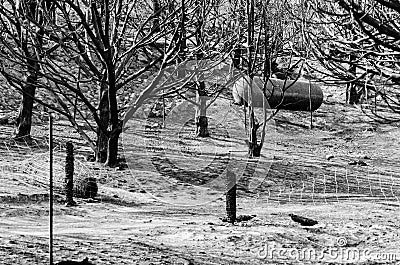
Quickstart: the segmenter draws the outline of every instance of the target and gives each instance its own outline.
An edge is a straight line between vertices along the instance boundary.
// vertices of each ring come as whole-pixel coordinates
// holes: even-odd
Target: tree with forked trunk
[[[1,74],[6,78],[9,84],[31,99],[66,117],[94,150],[97,160],[111,166],[117,165],[118,149],[118,140],[122,131],[124,111],[129,102],[121,100],[121,96],[132,86],[137,86],[137,78],[156,72],[163,76],[162,69],[175,62],[179,53],[179,48],[183,38],[190,37],[181,34],[180,28],[192,28],[192,16],[183,21],[184,26],[173,23],[183,17],[184,8],[179,3],[167,4],[158,6],[156,13],[152,7],[138,1],[122,0],[107,0],[92,2],[66,0],[62,2],[49,0],[55,11],[56,20],[48,21],[44,25],[29,15],[27,9],[17,12],[17,7],[12,0],[8,0],[0,9],[2,26],[1,33],[5,37],[1,39],[2,49],[0,53],[2,60]],[[146,101],[141,96],[160,92],[154,89],[156,82],[161,82],[161,78],[156,77],[150,86],[145,87],[139,96],[141,105]],[[21,38],[25,31],[29,44],[29,56],[25,53]],[[97,136],[95,141],[81,128],[83,121]],[[44,97],[29,93],[26,88],[41,92]],[[38,13],[45,14],[45,9],[40,5],[36,7]],[[189,1],[185,6],[190,9],[195,3]],[[98,94],[97,98],[88,98],[88,94]],[[28,38],[36,32],[40,33],[34,38]],[[177,87],[170,86],[169,93]],[[158,23],[158,28],[154,28],[154,21]],[[27,72],[29,78],[22,80]],[[131,89],[132,93],[138,93]]]
[[[253,158],[260,157],[264,143],[266,134],[266,127],[268,120],[274,116],[279,109],[280,103],[276,104],[277,110],[270,114],[268,111],[269,107],[268,103],[269,97],[273,95],[273,91],[267,91],[267,86],[272,73],[276,68],[275,64],[278,57],[283,56],[283,46],[289,42],[298,33],[294,34],[289,33],[293,26],[288,21],[288,14],[284,8],[282,1],[274,1],[239,0],[235,1],[231,1],[229,6],[232,24],[233,34],[240,37],[233,50],[231,66],[232,91],[234,98],[235,104],[243,105],[245,117],[245,126],[247,137],[246,142],[248,146],[248,157]],[[227,175],[227,186],[226,201],[227,221],[233,223],[236,221],[236,183],[238,179],[234,172],[228,170]],[[261,122],[257,119],[255,109],[255,90],[262,91],[257,95],[261,95],[263,118]],[[283,78],[285,80],[282,89],[282,93],[285,93],[288,68]],[[240,90],[244,93],[236,98],[235,89],[237,93]],[[294,51],[289,51],[289,55]]]
[[[22,98],[18,115],[15,136],[15,140],[26,140],[30,138],[32,123],[32,114],[36,89],[36,83],[38,79],[40,68],[40,62],[43,52],[43,39],[45,33],[43,29],[53,18],[53,9],[50,3],[46,1],[40,1],[42,2],[21,0],[14,3],[3,3],[0,12],[2,16],[2,28],[3,37],[7,37],[7,27],[13,24],[15,31],[13,38],[14,45],[18,46],[20,50],[20,60],[24,61],[26,74],[24,75],[25,83],[21,88],[22,94]],[[30,20],[35,22],[39,27],[29,30],[26,29],[23,24],[24,20]],[[6,13],[5,5],[8,8]],[[12,18],[20,18],[14,20]]]
[[[234,71],[234,75],[239,76],[238,81],[234,84],[233,89],[240,87],[241,89],[245,88],[246,94],[244,98],[247,102],[236,102],[239,104],[244,104],[246,117],[246,127],[248,138],[246,142],[248,145],[248,153],[249,157],[260,157],[265,138],[266,122],[278,112],[276,111],[270,115],[267,113],[268,105],[268,99],[267,86],[274,70],[276,70],[276,62],[279,57],[292,57],[293,51],[290,45],[299,34],[293,30],[294,26],[290,22],[286,8],[286,6],[279,1],[263,1],[247,0],[245,1],[231,1],[235,3],[233,10],[237,10],[232,17],[235,23],[236,34],[242,36],[241,45],[237,46],[232,56],[232,63]],[[256,89],[262,91],[263,96],[263,120],[257,119],[253,104]],[[284,70],[285,74],[280,78],[286,79],[290,77],[288,73],[291,62],[290,58],[288,68]],[[283,91],[287,88],[284,84]],[[289,47],[284,50],[284,46]]]

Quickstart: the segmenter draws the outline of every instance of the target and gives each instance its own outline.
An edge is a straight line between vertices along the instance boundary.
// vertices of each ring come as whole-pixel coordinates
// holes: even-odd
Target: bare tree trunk
[[[109,132],[109,136],[107,150],[107,159],[105,163],[108,167],[113,167],[117,166],[118,160],[118,142],[120,134],[122,131],[122,122],[119,118],[119,114],[117,98],[116,75],[116,66],[114,60],[114,54],[115,50],[112,46],[110,38],[110,29],[109,25],[110,21],[106,19],[104,29],[104,47],[105,45],[104,53],[102,56],[104,60],[106,65],[107,77],[107,90],[108,96],[109,122],[110,128],[106,130]],[[105,15],[110,12],[109,6],[110,4],[108,0],[106,0],[102,9]],[[106,18],[110,18],[107,15]]]
[[[198,80],[201,80],[197,83],[196,104],[197,102],[196,111],[196,115],[195,119],[196,123],[196,136],[201,137],[209,137],[207,112],[207,96],[206,87],[202,73]],[[203,12],[202,14],[203,8],[199,7],[197,15],[197,22],[196,39],[197,45],[201,47],[203,42],[202,30],[203,22]],[[196,55],[197,59],[200,63],[204,56],[202,50],[201,52],[201,48]],[[202,4],[199,0],[195,3],[199,6]]]
[[[153,0],[153,14],[154,16],[153,21],[152,30],[158,32],[160,31],[160,16],[161,8],[160,1],[158,0]]]
[[[114,167],[117,165],[118,151],[118,140],[119,136],[122,131],[122,121],[120,121],[118,114],[118,105],[117,101],[116,88],[115,67],[112,62],[113,58],[111,50],[106,58],[108,63],[107,67],[108,85],[108,91],[109,113],[109,124],[111,125],[109,139],[108,138],[107,159],[105,164],[110,167]]]
[[[247,68],[247,73],[249,78],[248,82],[249,82],[248,96],[249,122],[249,126],[250,126],[249,130],[248,151],[249,157],[260,157],[261,145],[258,144],[257,139],[257,131],[260,125],[256,122],[255,118],[253,104],[253,79],[254,75],[253,66],[253,60],[256,60],[253,57],[253,52],[254,30],[254,0],[247,0],[247,12],[248,16],[247,21],[248,25],[247,30],[247,54],[248,58],[247,63],[248,63]]]
[[[351,104],[358,104],[359,102],[359,97],[357,92],[357,88],[355,83],[351,82],[346,85],[346,103]],[[357,71],[357,67],[354,63],[357,59],[355,55],[351,53],[348,57],[348,62],[349,66],[348,71],[350,75],[351,73],[353,80],[356,75]],[[356,37],[356,33],[353,28],[349,28],[349,38],[351,38],[354,42],[357,38]]]
[[[107,129],[109,120],[108,101],[105,96],[103,96],[101,101],[100,102],[100,115],[99,113],[100,120],[102,124],[102,128],[98,127],[97,130],[96,157],[96,161],[101,163],[105,163],[107,159],[108,138],[109,138],[107,134],[103,131]]]
[[[101,125],[97,129],[96,157],[96,161],[101,163],[105,163],[107,159],[107,155],[108,143],[109,135],[107,135],[107,130],[109,123],[110,118],[108,96],[107,85],[104,79],[100,85],[101,86],[100,90],[99,111],[99,116]]]
[[[38,72],[40,67],[38,62],[40,58],[36,58],[36,54],[35,51],[31,52],[29,51],[27,41],[21,44],[24,48],[24,49],[27,60],[27,70],[29,74],[26,79],[26,83],[22,90],[23,90],[22,100],[17,121],[17,127],[15,133],[15,139],[23,139],[30,138],[32,123],[33,105],[36,89],[36,84],[38,80]],[[41,28],[35,33],[35,37],[37,42],[37,53],[40,54],[42,48],[43,42],[43,36],[44,32]]]
[[[262,147],[259,143],[258,145],[257,136],[257,131],[260,125],[256,122],[253,108],[249,105],[249,117],[250,129],[248,145],[248,153],[249,157],[259,157],[261,152],[261,147]]]
[[[110,134],[110,137],[108,141],[107,156],[107,160],[105,164],[111,167],[113,167],[117,166],[118,158],[118,143],[119,137],[122,131],[122,123],[119,122],[113,129]]]
[[[356,86],[354,83],[348,83],[346,89],[346,100],[348,104],[358,104],[359,102],[359,97]]]
[[[241,48],[235,48],[233,51],[233,56],[232,61],[234,69],[240,69],[241,61],[242,52]]]
[[[196,95],[196,101],[197,105],[196,114],[196,136],[201,137],[209,137],[208,124],[208,119],[206,115],[206,111],[207,95],[205,89],[205,84],[203,80],[198,83],[198,87]]]
[[[32,115],[34,99],[36,87],[37,75],[33,73],[27,77],[27,84],[23,88],[22,102],[21,103],[17,120],[17,127],[15,133],[15,139],[19,140],[23,140],[32,137],[30,136],[32,124]]]
[[[351,104],[358,104],[359,102],[359,94],[358,96],[356,85],[352,82],[353,83],[348,83],[346,89],[346,103]],[[353,64],[352,63],[356,59],[354,55],[350,55],[349,58],[349,63],[350,65],[348,70],[350,71],[348,72],[354,76],[356,76],[356,66]]]

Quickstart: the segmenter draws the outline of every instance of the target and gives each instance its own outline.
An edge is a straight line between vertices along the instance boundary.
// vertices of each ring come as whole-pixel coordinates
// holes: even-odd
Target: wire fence
[[[46,199],[49,192],[49,168],[50,170],[49,141],[47,137],[33,137],[28,140],[24,139],[16,140],[11,137],[1,139],[0,144],[0,148],[2,155],[2,159],[0,162],[0,173],[3,183],[3,188],[0,193],[0,200],[24,201],[31,197],[32,201]],[[53,173],[54,195],[59,198],[65,196],[65,164],[66,158],[65,141],[55,141],[53,152]],[[74,172],[75,178],[80,179],[95,177],[99,174],[85,164],[83,160],[75,159]],[[80,195],[85,192],[79,190],[76,186],[75,194]]]
[[[298,203],[303,204],[338,203],[349,201],[374,202],[400,206],[400,177],[397,172],[370,167],[355,166],[341,167],[333,163],[314,160],[310,153],[308,157],[304,156],[296,159],[303,161],[299,164],[293,163],[282,162],[278,157],[269,161],[261,160],[244,161],[245,167],[243,174],[238,176],[238,190],[239,196],[248,196],[253,197],[257,203]],[[3,155],[0,164],[0,171],[3,184],[0,190],[0,200],[18,202],[47,200],[49,185],[49,144],[46,136],[34,137],[29,141],[16,141],[9,135],[5,135],[0,140],[0,150]],[[74,177],[79,179],[92,178],[97,182],[100,192],[96,199],[103,200],[117,199],[123,201],[125,195],[131,192],[143,192],[142,187],[137,185],[135,173],[130,172],[128,168],[108,169],[95,162],[88,162],[84,160],[85,156],[91,152],[77,144]],[[159,150],[148,148],[143,158],[148,160],[153,166],[157,166],[158,174],[165,175],[163,181],[186,182],[185,189],[179,190],[183,193],[193,192],[200,181],[191,179],[192,173],[163,160]],[[55,134],[54,155],[54,193],[56,197],[61,199],[65,197],[65,143],[69,140],[68,136]],[[212,180],[217,174],[224,174],[227,163],[221,160],[216,169],[201,173],[207,180]],[[167,186],[160,184],[154,183],[153,191],[158,190],[167,197],[169,192],[175,194],[176,190],[169,191]],[[225,191],[220,188],[209,192],[219,193],[221,198]],[[149,136],[147,131],[147,137],[164,137],[153,133]],[[113,194],[105,192],[104,187],[109,187],[108,191],[113,190]],[[83,195],[84,191],[75,190],[75,194]],[[147,180],[155,179],[149,175]],[[252,185],[255,178],[257,186]],[[268,162],[270,166],[265,166]]]

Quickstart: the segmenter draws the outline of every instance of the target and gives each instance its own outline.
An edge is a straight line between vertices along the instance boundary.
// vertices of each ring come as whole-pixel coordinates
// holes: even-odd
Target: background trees
[[[177,69],[187,61],[194,58],[189,56],[181,57],[183,50],[189,55],[195,53],[195,49],[185,51],[184,39],[193,37],[194,33],[185,34],[186,29],[196,29],[195,11],[197,1],[172,1],[162,4],[125,0],[104,1],[88,3],[84,1],[47,1],[54,9],[55,18],[50,21],[50,12],[45,5],[35,5],[35,17],[29,13],[32,8],[19,8],[14,1],[10,0],[1,7],[2,19],[2,48],[1,55],[3,63],[1,73],[11,85],[23,93],[24,97],[33,98],[50,109],[67,117],[96,153],[96,159],[111,166],[117,164],[118,139],[122,129],[122,118],[129,102],[133,98],[123,98],[129,92],[141,99],[135,103],[143,104],[147,98],[161,92],[156,86],[165,76],[164,68],[173,65]],[[146,88],[138,88],[137,79],[153,73],[159,73]],[[81,120],[98,135],[95,141],[82,129]],[[175,87],[170,83],[168,87],[162,89],[163,93],[169,93],[182,87],[185,77]],[[51,97],[40,97],[34,93],[38,90],[43,94],[50,94]],[[141,97],[136,94],[142,89]],[[29,111],[22,116],[29,117]],[[30,134],[26,129],[22,134]],[[21,104],[26,109],[26,102]],[[30,78],[20,79],[26,75]],[[32,89],[27,93],[26,88]]]
[[[301,32],[291,20],[287,10],[295,6],[291,1],[257,1],[251,0],[247,1],[231,1],[232,17],[234,33],[241,37],[233,55],[233,67],[241,72],[239,80],[234,86],[238,86],[251,88],[248,93],[246,105],[248,113],[248,135],[249,157],[259,157],[265,137],[265,128],[267,120],[274,116],[267,113],[269,97],[273,94],[267,91],[267,85],[270,78],[273,74],[284,80],[291,77],[289,74],[292,70],[293,66],[300,64],[303,59],[299,53],[293,49],[293,43],[298,43]],[[252,101],[253,99],[254,90],[260,90],[264,96],[264,106],[262,115],[263,119],[257,119]],[[283,86],[283,93],[287,87]],[[294,60],[294,55],[298,56]]]
[[[15,61],[21,62],[24,66],[25,74],[18,76],[25,79],[23,84],[19,87],[22,94],[22,101],[17,119],[16,138],[21,139],[29,138],[31,129],[32,118],[33,100],[36,90],[36,83],[39,77],[40,62],[45,53],[43,45],[44,39],[44,28],[53,18],[52,7],[48,2],[22,1],[4,1],[0,9],[1,21],[0,29],[2,38],[0,40],[2,45],[1,54],[6,56],[2,59],[1,71],[7,79],[9,75],[4,71],[10,69],[12,72],[16,66]],[[32,24],[26,22],[32,20]]]
[[[400,48],[399,43],[400,39],[399,20],[400,4],[396,1],[389,0],[369,1],[354,1],[340,0],[322,1],[314,0],[303,3],[306,9],[303,15],[309,24],[306,35],[311,42],[314,54],[324,68],[322,80],[326,82],[337,82],[347,84],[346,101],[351,104],[358,103],[363,96],[364,103],[371,104],[363,104],[364,110],[375,118],[383,122],[391,122],[398,121],[399,105],[398,93],[399,79],[399,55]],[[390,112],[385,113],[385,109]]]
[[[326,71],[313,69],[322,73],[324,82],[337,81],[347,84],[347,102],[357,104],[362,94],[367,98],[373,96],[373,108],[369,108],[376,117],[387,122],[399,120],[391,114],[398,113],[397,87],[400,77],[398,61],[399,51],[399,41],[398,20],[399,6],[396,1],[300,1],[233,1],[158,1],[106,0],[88,3],[84,1],[21,1],[5,0],[0,9],[1,17],[0,30],[2,34],[0,56],[2,60],[0,71],[10,85],[23,94],[16,137],[29,136],[33,100],[66,117],[95,152],[97,161],[112,165],[117,163],[118,140],[123,124],[123,118],[131,100],[136,99],[134,105],[144,104],[148,98],[158,96],[182,96],[181,91],[190,89],[185,84],[194,80],[197,102],[192,101],[198,108],[196,120],[198,136],[207,136],[206,98],[212,95],[217,96],[220,91],[207,86],[206,78],[200,74],[205,67],[200,62],[215,58],[217,53],[220,61],[231,49],[235,48],[234,62],[237,68],[246,73],[251,84],[254,76],[262,76],[264,84],[272,74],[279,74],[284,79],[290,75],[292,66],[301,64],[308,55],[308,47],[312,47],[313,54]],[[262,146],[257,135],[259,127],[266,122],[258,122],[249,103],[249,155],[257,155]],[[83,124],[96,134],[95,140],[83,128]],[[154,79],[145,86],[141,81],[151,75]],[[388,116],[380,111],[386,107],[393,112]],[[197,66],[187,66],[188,61],[196,62]],[[185,69],[186,72],[170,73],[175,71]],[[293,17],[298,19],[297,24],[292,21]],[[308,40],[305,48],[303,38]],[[266,136],[261,131],[261,139]]]

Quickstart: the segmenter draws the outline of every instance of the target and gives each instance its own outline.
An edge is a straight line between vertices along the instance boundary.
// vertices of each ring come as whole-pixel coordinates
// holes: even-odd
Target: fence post
[[[66,206],[74,206],[77,204],[76,203],[73,199],[73,185],[74,165],[74,148],[72,142],[71,143],[70,141],[66,143],[66,154],[65,175],[65,188],[66,202]]]
[[[231,170],[227,169],[226,189],[226,202],[227,222],[228,222],[233,224],[236,220],[236,189],[237,187],[236,182],[236,178],[235,174]]]

